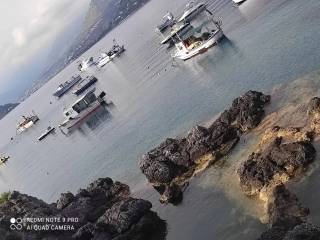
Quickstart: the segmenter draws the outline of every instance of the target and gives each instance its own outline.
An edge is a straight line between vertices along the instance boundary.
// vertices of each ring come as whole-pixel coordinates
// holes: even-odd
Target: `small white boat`
[[[238,5],[244,2],[245,1],[247,0],[232,0],[234,4]]]
[[[90,59],[85,59],[81,61],[81,62],[78,66],[79,72],[80,70],[82,72],[87,70],[96,63],[93,61],[93,57],[88,58]]]
[[[115,58],[121,55],[125,50],[124,45],[121,46],[117,44],[116,40],[113,40],[113,46],[108,52],[104,52],[102,53],[97,65],[100,69],[101,68],[106,65],[106,64],[110,62]]]
[[[32,127],[35,123],[39,121],[39,117],[35,114],[34,114],[30,116],[22,116],[23,120],[24,121],[19,122],[17,125],[17,132],[20,133],[21,133]]]
[[[194,1],[190,1],[186,6],[186,8],[184,12],[180,18],[179,17],[178,22],[186,21],[190,21],[191,20],[195,17],[206,8],[206,5],[203,3],[195,4],[195,2]]]
[[[197,55],[205,52],[211,47],[215,45],[224,35],[223,31],[221,27],[221,22],[213,19],[213,15],[207,8],[205,4],[199,4],[189,9],[185,12],[176,25],[174,25],[171,32],[161,43],[165,44],[173,42],[176,48],[176,50],[172,57],[183,60],[189,59]]]
[[[160,32],[161,33],[162,33],[167,29],[170,27],[172,27],[176,22],[176,21],[172,13],[170,12],[167,13],[167,14],[163,16],[162,21],[162,23],[156,27],[156,31]]]
[[[224,35],[223,31],[219,28],[214,32],[212,32],[210,36],[209,35],[207,39],[192,39],[191,44],[187,45],[185,43],[187,42],[183,41],[182,41],[176,44],[177,50],[173,55],[174,58],[177,58],[183,60],[187,60],[199,54],[201,54],[205,52],[210,48],[216,44]]]

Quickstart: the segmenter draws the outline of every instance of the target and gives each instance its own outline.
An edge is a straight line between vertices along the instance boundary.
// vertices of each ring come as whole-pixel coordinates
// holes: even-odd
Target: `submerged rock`
[[[241,133],[251,129],[259,124],[264,114],[264,105],[270,101],[270,97],[259,92],[249,91],[246,94],[234,100],[232,106],[221,114],[219,118],[208,128],[200,126],[196,126],[190,130],[186,137],[177,139],[168,138],[158,146],[142,156],[139,162],[140,169],[149,181],[161,195],[160,200],[163,203],[176,203],[180,201],[182,197],[182,188],[192,176],[208,167],[220,158],[228,154],[238,141]]]
[[[243,191],[246,195],[255,195],[260,193],[264,188],[273,187],[270,185],[275,185],[278,183],[282,183],[295,176],[300,171],[307,167],[314,160],[316,152],[315,149],[311,143],[306,141],[286,143],[282,143],[282,138],[276,138],[271,144],[261,151],[251,154],[248,159],[242,164],[238,170],[238,172],[240,179],[240,184]]]
[[[13,192],[9,195],[8,200],[0,205],[0,232],[5,237],[0,239],[33,239],[54,240],[63,239],[94,240],[134,239],[138,240],[149,239],[161,240],[165,238],[166,224],[155,213],[151,211],[152,204],[147,201],[130,197],[129,186],[118,182],[114,182],[109,178],[100,178],[92,183],[85,189],[80,189],[76,195],[69,192],[61,194],[60,198],[56,204],[48,204],[36,198],[17,192]],[[49,223],[49,227],[46,228],[48,224],[45,220],[35,223],[26,221],[20,231],[14,231],[10,230],[10,217],[25,219],[61,219],[57,222]],[[66,226],[63,231],[55,228],[62,225]],[[33,228],[37,225],[38,230]]]

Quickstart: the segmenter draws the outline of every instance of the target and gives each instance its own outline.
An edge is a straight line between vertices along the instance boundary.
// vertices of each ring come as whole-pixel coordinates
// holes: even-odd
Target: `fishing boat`
[[[49,126],[46,130],[38,139],[38,141],[41,141],[45,138],[50,134],[56,130],[54,129],[56,128],[52,127]]]
[[[93,61],[93,57],[90,57],[90,58],[82,60],[78,66],[78,70],[81,72],[88,70],[88,69],[96,63]]]
[[[106,92],[101,92],[98,96],[94,93],[94,89],[93,91],[90,91],[80,98],[69,107],[70,108],[65,109],[63,113],[65,117],[65,119],[59,126],[60,129],[65,133],[67,133],[81,126],[89,116],[102,106],[105,102],[106,103],[104,98],[106,94],[104,93]]]
[[[39,121],[39,117],[35,114],[33,112],[33,115],[27,116],[22,116],[23,120],[17,124],[17,132],[20,133],[21,133],[27,130],[32,127],[35,123]]]
[[[175,44],[176,50],[172,57],[183,60],[187,60],[197,55],[205,52],[211,47],[215,45],[224,35],[221,26],[221,22],[214,20],[213,15],[207,8],[205,4],[201,4],[194,7],[189,11],[184,13],[179,19],[179,22],[173,26],[170,34],[160,43],[165,44],[172,42]]]
[[[172,13],[168,12],[167,14],[163,16],[162,21],[162,23],[156,27],[156,29],[158,32],[163,33],[164,31],[170,27],[172,27],[176,22],[174,17]]]
[[[79,75],[75,75],[77,76],[72,76],[71,79],[59,85],[55,92],[54,92],[53,96],[55,96],[59,98],[63,96],[66,93],[75,85],[80,81],[82,80],[81,76]]]
[[[98,81],[98,79],[94,76],[88,76],[80,82],[76,87],[76,88],[73,92],[73,94],[78,95],[82,94],[82,93]]]
[[[97,65],[100,69],[101,68],[106,65],[106,64],[110,62],[115,58],[121,55],[126,49],[125,50],[124,45],[121,46],[117,44],[116,40],[114,38],[113,43],[113,47],[107,52],[103,52],[100,57]]]
[[[3,156],[1,157],[0,158],[0,165],[1,165],[7,162],[10,158],[9,156]]]

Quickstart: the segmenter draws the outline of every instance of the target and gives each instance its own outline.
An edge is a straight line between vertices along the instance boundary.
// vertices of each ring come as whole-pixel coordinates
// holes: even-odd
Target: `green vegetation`
[[[1,193],[0,196],[0,205],[6,202],[8,199],[10,192],[3,192],[5,193]]]

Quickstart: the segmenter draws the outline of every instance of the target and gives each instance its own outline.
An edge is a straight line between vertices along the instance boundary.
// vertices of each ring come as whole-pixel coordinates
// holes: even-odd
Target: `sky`
[[[0,104],[7,99],[12,101],[15,96],[18,89],[25,87],[31,83],[32,79],[37,77],[46,65],[47,58],[53,45],[57,39],[68,27],[72,27],[72,24],[79,16],[84,14],[88,8],[90,0],[0,0],[0,99]]]

